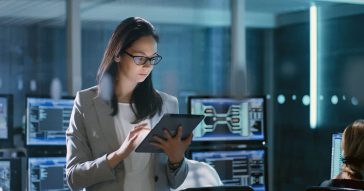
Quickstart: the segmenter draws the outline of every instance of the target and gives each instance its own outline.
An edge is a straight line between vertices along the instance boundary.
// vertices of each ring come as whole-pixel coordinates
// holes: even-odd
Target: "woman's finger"
[[[134,127],[131,131],[135,132],[133,131],[139,131],[145,129],[150,129],[148,128],[146,123],[143,124],[139,125],[138,125]]]
[[[159,143],[161,144],[165,144],[167,142],[161,138],[157,136],[153,136],[154,140]]]
[[[164,150],[164,146],[162,144],[155,142],[150,142],[150,144],[154,146],[163,150]]]
[[[139,126],[137,127],[136,127],[130,131],[139,131],[145,129],[151,129],[146,126]]]
[[[147,123],[144,123],[140,124],[134,127],[134,129],[137,128],[144,127],[148,125]]]
[[[176,137],[180,140],[182,137],[183,127],[182,126],[178,126],[177,133]]]
[[[130,131],[128,136],[131,137],[132,137],[137,134],[137,131],[133,130]]]
[[[136,128],[130,131],[130,134],[133,135],[138,133],[144,130],[146,130],[150,131],[151,130],[147,127],[138,127],[140,128]]]
[[[129,142],[133,143],[137,138],[138,136],[138,134],[137,134],[133,136],[129,139]]]
[[[163,131],[166,138],[168,140],[172,138],[170,131],[168,129],[164,129]]]

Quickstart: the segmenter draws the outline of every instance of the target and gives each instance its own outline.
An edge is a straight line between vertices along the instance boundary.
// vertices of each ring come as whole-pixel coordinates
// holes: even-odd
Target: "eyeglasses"
[[[162,56],[161,56],[157,54],[156,55],[156,56],[151,57],[151,58],[143,56],[135,56],[125,51],[124,52],[124,53],[133,58],[135,64],[139,65],[143,65],[147,63],[148,59],[151,65],[156,65],[162,60]]]

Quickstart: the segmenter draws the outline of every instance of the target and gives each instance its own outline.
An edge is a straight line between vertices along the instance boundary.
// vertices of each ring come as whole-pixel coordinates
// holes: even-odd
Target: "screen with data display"
[[[264,103],[264,98],[248,98],[239,100],[227,98],[209,98],[189,97],[189,112],[192,114],[201,114],[205,116],[204,120],[200,123],[194,131],[194,141],[214,141],[219,140],[223,141],[236,140],[265,140]]]
[[[6,191],[21,190],[22,179],[21,174],[21,166],[20,159],[12,159],[0,158],[0,191]]]
[[[6,96],[1,96],[0,94],[0,139],[8,139],[9,135],[9,129],[11,128],[9,122],[9,102],[10,101],[8,97]]]
[[[266,174],[265,169],[265,150],[237,150],[233,151],[197,151],[199,152],[192,151],[191,154],[192,159],[198,161],[205,162],[211,165],[217,172],[221,180],[225,186],[251,186],[254,190],[258,191],[262,191],[266,189],[265,182],[265,178]]]
[[[11,161],[0,161],[0,190],[5,191],[10,191],[11,172],[10,162]]]
[[[52,190],[56,190],[63,191],[70,190],[67,184],[67,181],[65,171],[66,160],[65,157],[40,157],[36,158],[28,158],[28,190],[31,191]]]
[[[341,144],[342,144],[342,134],[340,133],[336,134],[333,134],[332,137],[332,146],[331,165],[331,178],[333,179],[340,173],[342,165],[343,165],[342,158],[343,156]]]
[[[73,98],[67,99],[54,100],[50,98],[45,98],[27,97],[27,120],[26,137],[26,141],[27,145],[65,145],[66,141],[65,132],[68,127],[72,110],[73,104]]]
[[[9,94],[1,94],[0,97],[0,148],[12,148],[13,146],[13,100],[13,96]]]

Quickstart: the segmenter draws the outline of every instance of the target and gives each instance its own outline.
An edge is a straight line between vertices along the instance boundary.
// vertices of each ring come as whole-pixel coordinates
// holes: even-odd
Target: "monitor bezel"
[[[13,95],[11,94],[0,94],[1,99],[2,98],[5,98],[7,102],[7,138],[3,139],[0,139],[0,148],[11,148],[14,146],[13,139],[14,132],[13,121]]]
[[[259,99],[263,99],[263,121],[264,119],[263,128],[263,139],[253,140],[246,140],[242,139],[238,140],[237,139],[217,140],[199,140],[197,141],[193,140],[192,144],[199,145],[209,145],[208,141],[209,142],[213,142],[213,144],[222,144],[235,143],[254,144],[263,145],[263,146],[267,144],[267,118],[266,114],[267,108],[266,110],[267,105],[267,101],[265,96],[261,95],[250,96],[246,96],[241,98],[237,98],[229,96],[215,96],[203,95],[200,95],[196,96],[188,96],[188,100],[187,105],[188,103],[188,113],[191,114],[191,103],[193,99],[226,99],[237,100],[252,99],[256,98]]]
[[[26,115],[25,130],[25,148],[26,146],[28,152],[28,156],[32,157],[53,156],[61,156],[66,154],[66,143],[64,144],[48,144],[50,145],[44,144],[28,144],[28,100],[29,98],[52,99],[50,96],[46,95],[27,95],[25,98]],[[63,96],[59,99],[72,100],[74,101],[75,97],[71,96]]]

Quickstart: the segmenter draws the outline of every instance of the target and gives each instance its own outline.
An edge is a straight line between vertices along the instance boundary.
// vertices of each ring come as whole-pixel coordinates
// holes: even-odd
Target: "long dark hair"
[[[363,170],[364,162],[364,120],[360,119],[355,121],[352,124],[348,125],[344,131],[343,136],[342,147],[343,145],[344,156],[343,160],[344,164],[342,170],[348,174],[351,178],[353,178],[361,180],[364,178],[362,172],[363,174],[364,168]]]
[[[105,76],[109,76],[111,79],[112,89],[110,93],[110,99],[108,100],[112,109],[111,115],[114,116],[118,113],[118,99],[116,93],[116,86],[119,73],[119,68],[118,63],[114,61],[115,56],[122,54],[127,49],[132,46],[133,43],[140,38],[146,36],[151,36],[158,42],[159,38],[152,24],[143,18],[137,17],[131,17],[122,21],[116,28],[113,33],[105,50],[104,55],[98,70],[97,76],[97,80],[99,87],[99,91],[102,91],[101,82]],[[129,103],[132,110],[136,117],[135,121],[132,123],[137,123],[149,117],[152,117],[156,114],[161,112],[163,103],[161,97],[153,87],[152,78],[152,71],[145,80],[137,85],[133,92]]]

